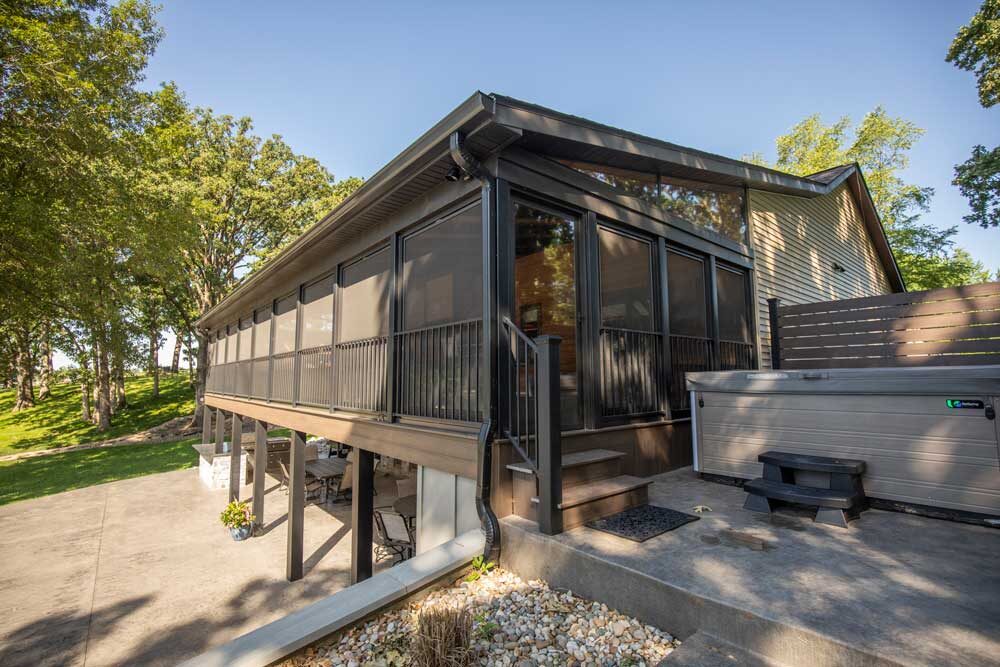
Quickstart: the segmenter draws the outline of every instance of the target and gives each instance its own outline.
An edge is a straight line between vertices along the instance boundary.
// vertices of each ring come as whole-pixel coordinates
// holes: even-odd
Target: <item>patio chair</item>
[[[318,499],[326,494],[326,485],[321,481],[311,477],[310,475],[306,474],[305,479],[305,500]],[[279,462],[280,470],[279,489],[283,489],[287,494],[289,490],[290,474],[286,465],[284,462]]]
[[[374,554],[377,562],[392,557],[394,564],[408,559],[413,556],[415,545],[414,535],[404,516],[388,507],[374,509],[375,526],[376,530]]]
[[[347,459],[348,463],[345,467],[343,475],[339,477],[336,488],[334,490],[333,501],[343,500],[347,500],[351,497],[352,489],[352,464],[351,462],[352,456],[348,455]],[[378,496],[378,490],[373,487],[372,491],[374,496]]]

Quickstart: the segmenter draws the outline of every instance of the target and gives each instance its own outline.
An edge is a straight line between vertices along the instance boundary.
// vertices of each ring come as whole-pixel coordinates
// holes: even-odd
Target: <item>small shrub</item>
[[[220,515],[220,520],[225,527],[230,528],[241,528],[251,524],[255,521],[255,517],[251,512],[248,502],[232,501],[226,507]]]
[[[426,606],[421,608],[417,615],[416,629],[411,647],[414,664],[419,667],[467,667],[473,664],[475,653],[472,647],[472,618],[467,610],[441,606]]]
[[[488,574],[493,569],[496,567],[495,563],[490,561],[486,561],[482,555],[474,557],[471,564],[472,571],[466,576],[465,581],[469,582],[473,582]]]
[[[480,613],[474,617],[475,625],[475,634],[478,639],[489,640],[499,631],[500,627],[497,623],[487,619],[486,613]]]

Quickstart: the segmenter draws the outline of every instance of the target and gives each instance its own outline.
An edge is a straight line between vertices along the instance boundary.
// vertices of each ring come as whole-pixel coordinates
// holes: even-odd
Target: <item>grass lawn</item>
[[[198,456],[191,446],[199,441],[199,436],[181,441],[169,443],[154,443],[75,451],[0,463],[0,505],[117,480],[197,466]]]
[[[11,412],[15,399],[15,390],[0,390],[0,455],[40,449],[48,449],[115,438],[147,429],[179,416],[191,414],[194,409],[194,397],[185,372],[175,375],[160,375],[160,397],[151,399],[152,377],[139,376],[126,379],[127,409],[112,416],[112,427],[106,432],[99,432],[94,425],[80,420],[81,403],[79,386],[70,384],[58,384],[53,387],[51,397],[38,403],[32,408],[16,413]]]

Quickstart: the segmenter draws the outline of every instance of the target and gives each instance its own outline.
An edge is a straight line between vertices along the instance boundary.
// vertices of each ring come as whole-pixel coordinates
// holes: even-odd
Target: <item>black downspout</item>
[[[476,507],[485,539],[483,558],[488,562],[498,562],[500,550],[500,528],[498,519],[490,504],[492,466],[493,420],[487,410],[479,432],[477,443],[477,464]],[[489,183],[489,175],[479,161],[465,148],[465,135],[457,131],[451,134],[449,140],[449,151],[452,159],[465,180],[480,179],[488,189]],[[491,264],[485,248],[492,247],[488,235],[492,233],[492,225],[485,224],[490,215],[484,210],[484,276],[487,276]],[[484,308],[489,302],[490,294],[484,294]],[[484,319],[484,326],[489,326],[489,317]],[[490,208],[490,202],[483,202],[486,208]],[[495,378],[495,374],[490,373],[490,382]]]

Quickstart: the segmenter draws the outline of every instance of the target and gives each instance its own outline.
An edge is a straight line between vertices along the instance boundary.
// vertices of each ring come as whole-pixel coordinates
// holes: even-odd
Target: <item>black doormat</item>
[[[650,505],[644,505],[626,510],[617,514],[587,523],[589,527],[637,542],[643,542],[651,538],[679,527],[690,522],[697,521],[699,517],[667,508]]]

